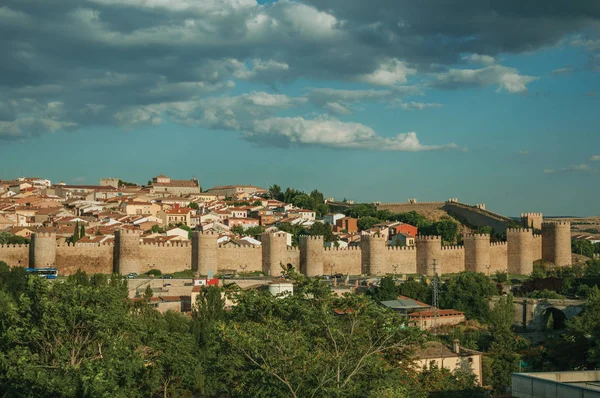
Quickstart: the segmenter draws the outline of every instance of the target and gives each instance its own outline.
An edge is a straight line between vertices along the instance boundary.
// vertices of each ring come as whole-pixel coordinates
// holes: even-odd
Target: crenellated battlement
[[[321,235],[300,235],[299,238],[300,241],[312,240],[319,241],[323,241],[324,239],[325,238]]]
[[[122,229],[118,229],[114,232],[120,233],[122,235],[136,236],[140,236],[142,231],[141,230],[137,230],[121,228]]]
[[[466,239],[481,239],[483,240],[488,239],[488,240],[490,239],[490,235],[488,234],[484,234],[471,233],[467,234],[463,234],[463,238]]]
[[[35,232],[35,233],[31,235],[33,236],[37,239],[42,238],[52,238],[56,239],[56,233],[52,232]]]
[[[191,242],[187,241],[174,241],[172,242],[140,242],[140,246],[165,247],[189,247]]]
[[[557,227],[570,227],[571,225],[572,224],[568,221],[545,221],[542,223],[542,227],[548,227],[552,228]]]
[[[507,230],[507,234],[511,233],[512,234],[530,234],[532,233],[530,229],[526,228],[508,228]]]
[[[450,245],[448,246],[442,246],[441,249],[444,250],[464,250],[464,246],[460,245]]]
[[[414,199],[410,199],[406,202],[395,202],[383,203],[379,203],[378,206],[401,206],[422,205],[442,205],[446,203],[447,202],[439,201],[434,201],[418,202],[415,198],[413,202],[412,200]]]
[[[0,245],[0,250],[3,249],[8,249],[23,248],[27,248],[31,245],[27,244],[2,244],[4,245]]]
[[[521,218],[530,217],[543,217],[543,214],[541,213],[521,213],[520,216]]]
[[[297,247],[291,246],[287,246],[286,250],[289,252],[297,252],[301,249],[300,248],[296,246]]]
[[[387,242],[388,240],[388,236],[385,234],[373,234],[375,235],[367,234],[362,234],[361,236],[361,240],[366,242],[369,241],[383,241]]]
[[[361,251],[361,248],[357,246],[349,246],[344,248],[334,247],[324,247],[324,250],[327,251]]]
[[[542,235],[540,234],[534,234],[532,235],[533,239],[541,239],[542,237]]]
[[[415,239],[415,241],[437,241],[441,242],[442,239],[441,236],[425,235],[417,235]]]
[[[491,247],[500,246],[507,246],[507,242],[505,241],[501,242],[491,242],[490,245]]]
[[[58,242],[56,246],[58,248],[69,248],[84,247],[88,248],[89,247],[99,247],[114,246],[114,243],[109,242],[99,243],[87,242],[89,243],[76,243]]]
[[[276,238],[287,239],[287,237],[286,233],[282,232],[273,232],[275,233],[270,232],[266,232],[262,234],[261,235],[261,239],[262,237],[271,238]]]
[[[393,251],[416,251],[416,246],[386,246],[388,250]]]

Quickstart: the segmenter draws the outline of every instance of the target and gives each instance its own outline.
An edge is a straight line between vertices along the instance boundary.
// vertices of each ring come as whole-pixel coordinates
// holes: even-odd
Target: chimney
[[[453,352],[457,354],[460,354],[460,341],[458,339],[454,339],[453,342]]]

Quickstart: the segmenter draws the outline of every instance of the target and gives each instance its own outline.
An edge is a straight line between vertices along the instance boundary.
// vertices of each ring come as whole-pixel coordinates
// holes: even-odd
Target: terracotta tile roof
[[[416,318],[435,317],[436,311],[430,310],[432,311],[426,310],[428,311],[419,311],[413,312],[407,315],[411,318]],[[440,316],[457,316],[464,315],[464,312],[459,311],[451,309],[447,309],[441,310],[441,309],[437,311],[437,315]]]

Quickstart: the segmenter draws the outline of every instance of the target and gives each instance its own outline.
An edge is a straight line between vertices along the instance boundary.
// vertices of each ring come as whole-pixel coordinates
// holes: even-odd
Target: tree
[[[199,210],[200,207],[198,203],[194,202],[190,202],[187,207],[195,210]]]
[[[149,303],[151,300],[154,294],[150,284],[148,284],[145,289],[143,297],[145,301]]]
[[[357,223],[360,230],[367,230],[371,228],[382,221],[377,218],[369,216],[359,218]]]
[[[498,293],[496,286],[487,276],[481,273],[466,271],[453,276],[442,285],[440,295],[440,306],[443,308],[450,308],[465,312],[466,317],[470,319],[477,319],[483,321],[487,321],[489,314],[488,300],[494,295]]]
[[[511,384],[511,374],[518,370],[519,355],[517,354],[516,339],[511,329],[514,322],[514,308],[513,299],[510,294],[509,296],[501,297],[490,312],[490,324],[489,328],[492,341],[490,348],[491,364],[490,368],[492,373],[487,376],[487,383],[491,384],[497,393],[504,393]]]
[[[243,226],[238,224],[230,228],[230,231],[238,235],[244,235],[244,230]]]
[[[595,251],[595,247],[593,243],[587,240],[583,239],[574,239],[572,242],[572,252],[578,254],[588,257],[593,258]]]
[[[284,199],[284,197],[280,186],[276,184],[275,184],[270,187],[269,186],[269,191],[271,198],[272,198],[279,201],[283,201]]]
[[[6,232],[0,232],[0,245],[15,244],[29,244],[30,240],[26,238],[11,234],[12,233]]]
[[[80,226],[80,228],[79,239],[83,238],[86,234],[85,227],[83,223]]]
[[[398,294],[426,303],[431,303],[431,289],[422,281],[418,281],[413,278],[406,281],[397,286],[397,290]]]
[[[396,285],[394,280],[390,277],[385,277],[381,278],[379,285],[374,289],[373,297],[379,302],[384,301],[393,300],[397,299]]]
[[[319,222],[315,222],[308,231],[309,235],[316,236],[320,235],[324,237],[324,242],[333,242],[337,240],[337,237],[333,233],[330,225]]]

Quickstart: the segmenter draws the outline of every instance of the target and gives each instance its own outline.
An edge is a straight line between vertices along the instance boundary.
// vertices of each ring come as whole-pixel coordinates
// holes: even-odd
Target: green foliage
[[[420,227],[419,233],[423,235],[436,235],[441,236],[443,241],[451,243],[456,241],[459,226],[458,223],[450,219],[443,219],[437,222],[436,222],[429,225]]]
[[[379,302],[393,300],[397,299],[396,285],[394,281],[391,277],[386,277],[381,278],[378,286],[374,288],[373,294],[373,298]]]
[[[244,229],[242,225],[236,225],[232,227],[231,226],[230,231],[238,235],[243,235],[244,233]]]
[[[431,288],[422,280],[415,280],[414,278],[406,281],[397,286],[397,293],[404,296],[426,303],[431,303],[431,299],[432,295]]]
[[[199,204],[195,202],[190,202],[187,206],[187,207],[195,210],[199,210],[200,208]]]
[[[134,187],[139,186],[135,183],[124,181],[119,179],[118,183],[118,187]],[[148,185],[151,185],[151,181],[150,180]]]
[[[517,352],[516,339],[511,329],[514,319],[514,306],[512,296],[505,296],[500,299],[491,311],[489,316],[490,320],[490,324],[489,328],[492,339],[492,343],[490,349],[491,362],[490,367],[491,373],[487,375],[487,383],[493,386],[496,393],[504,393],[511,384],[511,374],[518,370],[518,363],[520,358]]]
[[[439,368],[435,363],[422,371],[419,375],[419,383],[425,392],[427,392],[429,397],[460,398],[467,398],[482,397],[485,390],[477,385],[477,379],[470,366],[469,362],[463,360],[457,370],[452,372],[445,368]]]
[[[371,228],[375,225],[381,222],[381,220],[377,218],[370,216],[364,216],[366,217],[359,218],[357,222],[359,229],[364,230],[362,231],[367,230]]]
[[[595,244],[587,240],[583,239],[576,239],[572,241],[572,252],[578,254],[592,258],[595,253],[600,253],[600,245]]]
[[[544,289],[542,290],[536,290],[532,292],[527,294],[527,297],[531,298],[540,299],[563,299],[566,297],[552,290]]]
[[[162,275],[162,272],[160,270],[156,269],[151,269],[145,273],[149,276],[152,276],[157,277]]]
[[[508,281],[508,273],[505,271],[496,271],[495,276],[496,281],[499,283],[504,283]]]
[[[6,232],[0,232],[0,245],[13,244],[29,244],[30,240],[26,238],[11,234],[12,233]]]
[[[450,308],[465,312],[467,319],[475,319],[483,321],[487,320],[489,316],[489,310],[488,301],[490,297],[499,293],[495,285],[485,274],[466,271],[453,276],[442,285],[440,291],[440,304],[441,308]]]

